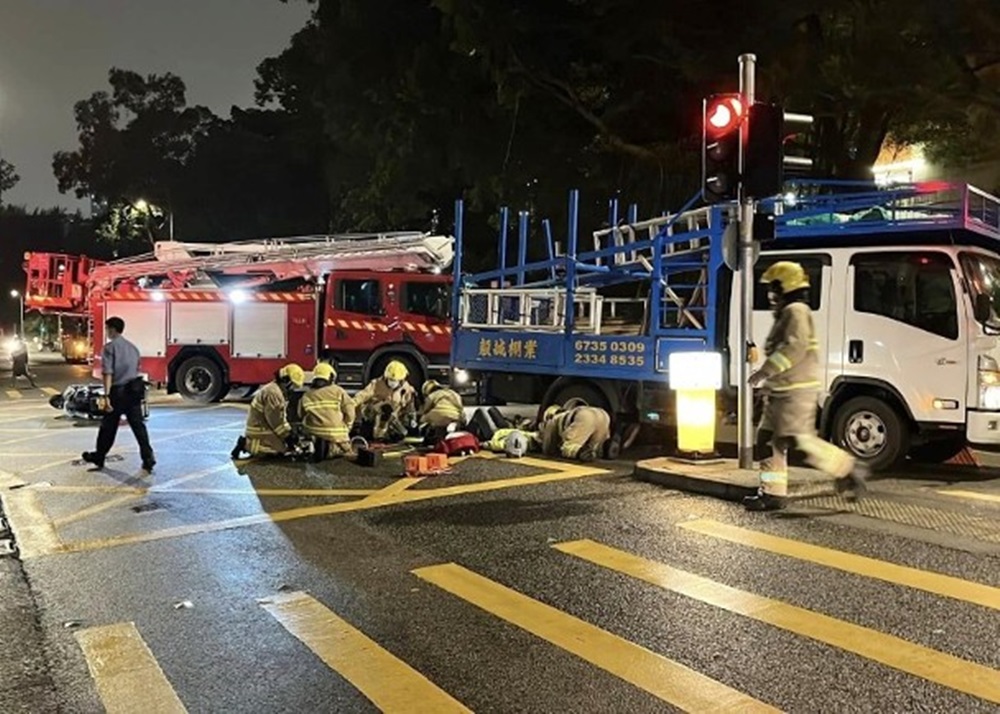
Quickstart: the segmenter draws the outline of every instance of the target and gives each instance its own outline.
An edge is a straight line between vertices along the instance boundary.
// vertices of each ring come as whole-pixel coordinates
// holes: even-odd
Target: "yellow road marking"
[[[62,544],[54,527],[42,509],[37,491],[27,488],[21,488],[16,490],[6,491],[0,494],[8,520],[14,530],[21,557],[26,558],[60,551]]]
[[[374,489],[272,489],[264,488],[257,490],[250,488],[175,488],[164,492],[173,495],[225,495],[248,496],[299,497],[365,497],[379,492]],[[125,486],[79,486],[47,485],[36,487],[38,491],[45,493],[99,493],[144,495],[151,489]]]
[[[95,504],[57,519],[52,524],[58,528],[67,525],[139,499],[151,493],[162,492],[170,493],[174,486],[209,475],[213,473],[231,468],[231,464],[224,464],[194,472],[190,474],[172,479],[148,488],[141,488],[135,489],[130,493]]]
[[[938,490],[937,493],[948,496],[977,500],[981,500],[989,502],[1000,503],[1000,495],[964,490]]]
[[[306,593],[296,592],[273,596],[263,606],[282,626],[303,643],[329,667],[343,677],[383,712],[470,712],[467,708],[418,672],[386,650]]]
[[[51,437],[53,436],[57,436],[58,434],[48,431],[46,433],[36,434],[29,436],[0,441],[0,446],[4,446]]]
[[[302,507],[211,522],[179,526],[158,530],[94,540],[66,543],[48,552],[74,553],[218,531],[267,523],[287,521],[374,508],[473,493],[478,493],[585,477],[607,473],[605,469],[559,464],[541,461],[549,466],[556,465],[565,467],[564,470],[529,476],[458,485],[450,487],[405,492],[364,498],[348,502]]]
[[[422,478],[413,478],[405,477],[397,480],[391,484],[368,495],[367,498],[371,499],[376,498],[380,500],[401,494],[424,479]]]
[[[420,578],[608,672],[681,709],[691,712],[774,712],[778,710],[672,660],[484,577],[453,563],[415,569],[412,573]]]
[[[697,520],[677,524],[682,528],[706,535],[847,572],[995,609],[1000,610],[1000,588],[937,573],[929,572],[876,559],[770,535],[710,520]]]
[[[62,393],[61,392],[51,387],[41,387],[41,391],[46,394],[50,396],[54,396]]]
[[[664,589],[844,650],[953,689],[1000,704],[1000,671],[890,635],[777,600],[747,592],[709,579],[588,540],[581,540],[554,545],[556,549],[603,567],[625,574]]]
[[[83,652],[103,704],[109,714],[130,714],[134,712],[182,713],[187,711],[133,623],[129,622],[80,630],[74,635]]]
[[[23,398],[23,396],[20,391],[10,390],[6,390],[6,394],[9,399],[15,400],[19,400]]]

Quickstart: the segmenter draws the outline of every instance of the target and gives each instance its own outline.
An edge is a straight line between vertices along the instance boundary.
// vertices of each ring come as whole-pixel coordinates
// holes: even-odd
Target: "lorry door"
[[[967,339],[965,322],[960,317],[958,296],[962,294],[961,282],[952,257],[940,251],[891,250],[883,252],[858,252],[852,256],[847,271],[847,288],[844,292],[845,307],[842,370],[844,376],[879,380],[890,385],[902,396],[917,422],[964,422],[967,381]]]
[[[327,314],[324,346],[336,359],[338,371],[338,381],[349,384],[360,384],[364,378],[364,368],[373,350],[383,342],[384,316],[382,279],[373,274],[359,272],[355,274],[345,273],[334,277],[327,297],[330,308]]]

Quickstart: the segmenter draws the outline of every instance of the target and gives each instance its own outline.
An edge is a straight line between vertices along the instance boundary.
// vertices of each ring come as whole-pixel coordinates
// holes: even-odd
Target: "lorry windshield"
[[[1000,329],[1000,316],[998,312],[1000,308],[1000,258],[988,255],[976,253],[963,253],[961,258],[964,274],[969,284],[973,298],[980,293],[991,297],[993,306],[990,319],[987,324],[990,328]]]

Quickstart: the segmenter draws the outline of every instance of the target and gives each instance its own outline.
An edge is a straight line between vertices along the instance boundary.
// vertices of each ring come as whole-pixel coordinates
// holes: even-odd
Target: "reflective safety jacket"
[[[806,303],[794,302],[783,307],[777,316],[767,338],[764,349],[766,360],[761,370],[766,377],[765,385],[770,392],[783,392],[800,389],[816,390],[821,387],[819,379],[818,347],[811,310]]]
[[[436,428],[445,427],[454,422],[458,422],[461,426],[465,423],[463,406],[461,398],[455,391],[445,388],[439,388],[429,394],[425,400],[420,415],[421,422]]]
[[[371,381],[367,386],[355,395],[354,400],[356,408],[362,412],[363,418],[370,418],[368,412],[377,411],[383,404],[389,404],[392,408],[394,415],[404,422],[409,415],[415,414],[416,406],[416,391],[410,383],[404,380],[398,388],[392,389],[383,376]]]
[[[604,444],[610,437],[610,416],[604,409],[586,406],[574,408],[559,414],[545,423],[542,428],[542,450],[544,454],[574,459],[579,457],[585,446],[592,455],[599,455]]]
[[[286,451],[285,440],[291,433],[292,429],[287,419],[288,402],[284,392],[277,382],[272,381],[259,390],[253,398],[248,415],[245,430],[247,441],[247,449],[252,455],[265,454],[280,454]]]
[[[330,384],[322,387],[311,389],[304,394],[299,403],[299,412],[305,432],[311,436],[342,444],[350,442],[349,433],[355,420],[355,407],[354,402],[344,389],[336,384]]]
[[[529,449],[537,443],[538,435],[536,432],[529,432],[522,429],[514,428],[502,428],[496,430],[488,442],[484,445],[486,449],[493,452],[502,453],[506,451],[506,441],[508,436],[515,432],[520,432],[524,434],[528,442]]]

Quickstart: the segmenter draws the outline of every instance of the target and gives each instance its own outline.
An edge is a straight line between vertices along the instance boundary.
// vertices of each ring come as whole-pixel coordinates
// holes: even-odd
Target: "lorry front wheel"
[[[878,398],[867,396],[860,396],[847,400],[836,412],[833,425],[833,441],[856,458],[865,462],[872,471],[884,471],[897,465],[908,453],[910,437],[906,424],[895,409]]]
[[[211,403],[225,396],[222,371],[213,360],[203,356],[195,356],[187,359],[179,367],[176,374],[176,382],[177,390],[183,398],[202,403]]]

